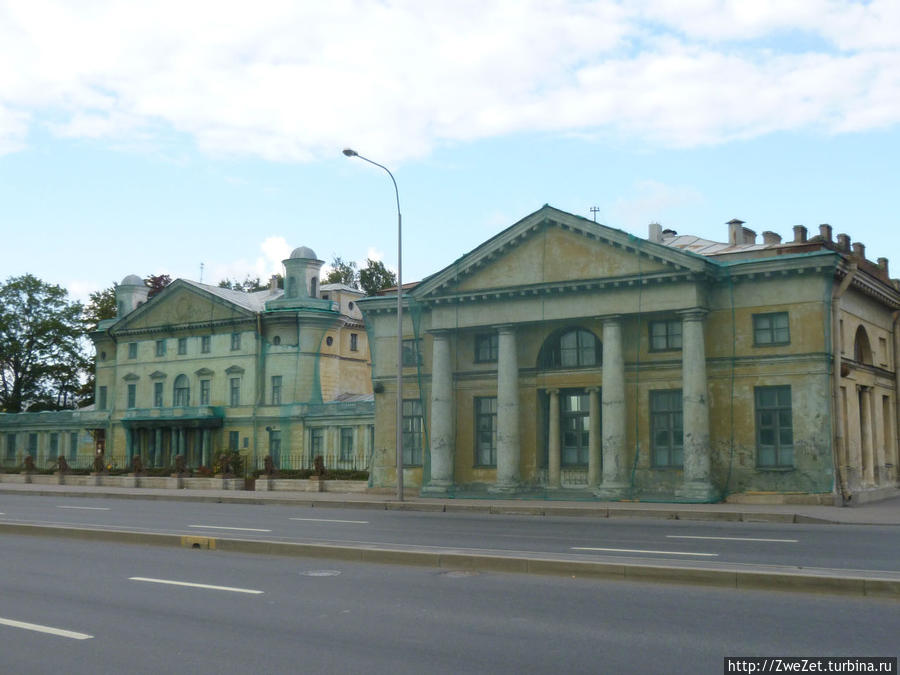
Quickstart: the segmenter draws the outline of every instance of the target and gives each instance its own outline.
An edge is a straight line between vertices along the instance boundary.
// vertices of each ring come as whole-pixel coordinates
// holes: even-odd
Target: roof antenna
[[[600,209],[596,206],[592,206],[591,208],[590,206],[590,210],[593,215],[593,220],[596,224],[597,220],[597,213],[598,213]]]
[[[202,261],[200,264],[200,278],[199,280],[201,284],[203,280],[204,264]]]

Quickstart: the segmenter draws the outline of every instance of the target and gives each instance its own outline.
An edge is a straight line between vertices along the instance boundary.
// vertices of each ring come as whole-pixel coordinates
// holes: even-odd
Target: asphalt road
[[[438,513],[204,503],[102,499],[76,499],[0,494],[0,522],[58,525],[247,539],[428,548],[435,547],[481,551],[526,552],[530,554],[616,559],[759,565],[781,565],[851,570],[900,572],[900,531],[892,526],[816,525],[655,520],[512,516],[460,513]]]
[[[723,656],[898,655],[900,604],[890,600],[728,590],[491,573],[437,572],[432,569],[247,555],[5,535],[0,538],[0,672],[9,673],[445,673],[723,673]]]

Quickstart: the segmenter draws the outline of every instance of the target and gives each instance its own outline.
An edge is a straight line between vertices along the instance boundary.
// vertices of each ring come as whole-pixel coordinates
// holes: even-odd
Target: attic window
[[[273,339],[272,341],[273,345],[280,345],[281,343],[281,337],[276,335]]]
[[[333,337],[329,336],[326,338],[326,342],[327,346],[332,346],[333,342]]]
[[[329,299],[329,294],[325,293],[322,294],[322,299]]]
[[[354,304],[352,301],[348,303],[348,306],[350,310],[354,309]]]

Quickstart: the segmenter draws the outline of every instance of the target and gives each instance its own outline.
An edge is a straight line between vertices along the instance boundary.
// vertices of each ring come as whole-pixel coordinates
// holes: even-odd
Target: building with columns
[[[92,410],[0,415],[3,464],[20,465],[29,453],[43,469],[65,452],[70,465],[89,466],[96,451],[103,454],[106,463],[128,468],[139,454],[145,467],[170,467],[181,454],[189,468],[211,467],[219,450],[235,450],[244,455],[250,467],[261,468],[267,454],[279,469],[311,468],[315,455],[322,455],[328,468],[367,469],[373,445],[374,421],[368,340],[357,303],[363,292],[340,284],[319,284],[322,263],[310,248],[299,247],[284,262],[285,289],[278,288],[274,278],[267,289],[248,294],[179,278],[148,301],[148,288],[140,277],[130,274],[116,288],[117,318],[102,322],[91,335],[97,354],[95,403]]]
[[[897,357],[900,350],[898,282],[889,279],[886,260],[867,261],[864,247],[824,226],[814,238],[798,226],[790,243],[767,231],[761,240],[739,220],[728,222],[728,242],[719,243],[670,232],[653,223],[646,240],[545,205],[404,293],[402,448],[405,484],[426,494],[509,495],[575,499],[851,503],[897,494]],[[396,485],[396,295],[361,300],[373,354],[376,428],[373,481],[376,486]]]

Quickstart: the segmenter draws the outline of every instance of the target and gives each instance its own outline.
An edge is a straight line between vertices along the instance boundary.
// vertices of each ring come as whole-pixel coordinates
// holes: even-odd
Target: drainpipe
[[[840,384],[841,374],[841,360],[842,338],[840,330],[840,301],[843,294],[849,286],[857,271],[858,266],[856,261],[851,261],[845,276],[833,294],[832,305],[832,343],[834,367],[832,400],[833,416],[835,423],[835,434],[833,446],[833,460],[842,500],[842,505],[847,506],[852,498],[852,494],[849,488],[844,471],[846,454],[844,421],[842,412]]]
[[[262,401],[261,397],[263,394],[262,383],[263,385],[263,351],[262,344],[263,340],[261,319],[262,313],[257,311],[256,318],[256,371],[255,394],[252,412],[252,433],[253,437],[252,446],[252,466],[255,470],[258,465],[258,449],[257,445],[258,425],[257,415],[258,407]]]
[[[895,370],[895,423],[892,428],[896,429],[900,423],[900,393],[900,368],[898,368],[898,358],[900,358],[900,330],[898,330],[898,321],[900,321],[900,311],[895,311],[892,316],[893,322],[893,366]],[[894,452],[890,462],[893,464],[893,476],[895,483],[900,479],[898,473],[897,448],[897,437],[892,439],[891,446]]]

